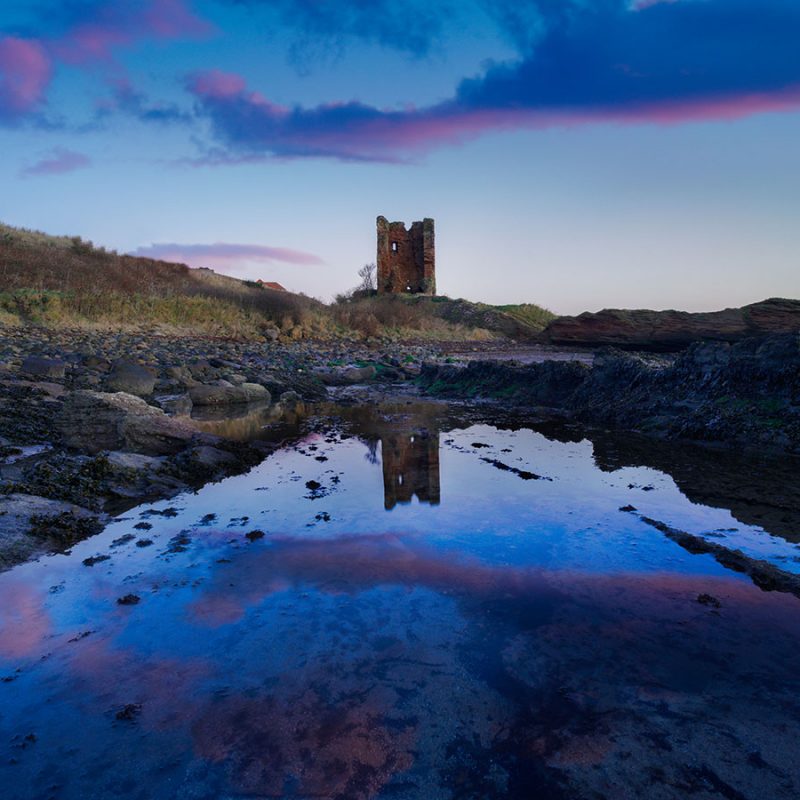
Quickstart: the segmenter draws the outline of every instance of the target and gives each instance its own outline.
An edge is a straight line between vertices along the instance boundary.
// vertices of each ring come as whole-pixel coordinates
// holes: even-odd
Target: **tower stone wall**
[[[428,218],[413,222],[408,231],[403,222],[389,222],[384,216],[377,216],[377,288],[379,293],[409,293],[435,295],[436,291],[435,270],[435,250],[434,219]]]

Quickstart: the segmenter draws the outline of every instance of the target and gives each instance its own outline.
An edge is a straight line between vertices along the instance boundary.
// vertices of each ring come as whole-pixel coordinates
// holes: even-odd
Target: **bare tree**
[[[358,271],[358,275],[361,280],[357,290],[362,291],[374,291],[376,288],[376,263],[366,263]]]

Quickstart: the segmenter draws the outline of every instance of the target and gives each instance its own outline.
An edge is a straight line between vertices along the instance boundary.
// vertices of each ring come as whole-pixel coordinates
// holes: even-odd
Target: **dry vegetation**
[[[361,330],[371,336],[385,330],[398,338],[467,339],[481,340],[505,337],[521,340],[533,338],[555,317],[551,312],[532,304],[512,306],[494,306],[441,296],[401,295],[378,295],[366,292],[356,292],[352,297],[340,296],[333,308],[336,318],[344,325]]]
[[[95,246],[78,238],[56,237],[0,225],[0,322],[58,325],[93,325],[123,327],[161,327],[219,336],[256,337],[276,329],[289,336],[330,333],[330,315],[323,304],[305,296],[273,290],[201,269],[191,269],[186,265],[122,255]]]
[[[76,237],[56,237],[33,231],[0,225],[0,325],[29,324],[150,329],[180,333],[253,339],[279,335],[283,338],[327,338],[345,336],[440,340],[482,340],[506,336],[521,340],[536,335],[554,316],[536,305],[494,307],[445,297],[348,295],[329,306],[303,295],[276,291],[206,270],[160,261],[117,254]]]

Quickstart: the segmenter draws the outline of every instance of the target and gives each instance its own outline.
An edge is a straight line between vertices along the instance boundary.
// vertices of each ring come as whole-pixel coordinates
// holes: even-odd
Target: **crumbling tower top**
[[[413,222],[408,231],[403,222],[389,222],[384,216],[377,216],[377,288],[379,293],[411,293],[432,295],[436,294],[435,266],[434,219],[428,218]]]

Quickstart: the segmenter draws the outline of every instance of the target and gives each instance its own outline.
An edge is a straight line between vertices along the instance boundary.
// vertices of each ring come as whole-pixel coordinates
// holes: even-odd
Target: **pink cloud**
[[[225,72],[215,69],[196,73],[189,78],[189,88],[194,94],[206,97],[219,99],[233,97],[245,91],[246,85],[244,78],[237,74]]]
[[[49,154],[32,165],[22,170],[21,175],[26,176],[54,175],[67,173],[88,167],[92,164],[89,157],[81,153],[64,148],[54,148]]]
[[[225,272],[235,272],[240,271],[249,264],[270,264],[281,263],[302,266],[320,265],[324,263],[318,256],[302,251],[286,248],[247,244],[216,243],[212,244],[179,244],[161,243],[138,248],[132,255],[187,264],[194,267],[202,267]]]
[[[672,4],[681,1],[679,0],[634,0],[631,5],[632,9],[637,11],[661,4]]]
[[[0,39],[0,119],[14,119],[37,109],[43,103],[45,91],[52,79],[52,65],[50,59],[39,41],[7,36]]]
[[[143,16],[145,29],[154,36],[166,39],[173,38],[204,37],[213,32],[214,26],[191,11],[184,0],[155,0],[145,12]]]
[[[249,91],[242,76],[215,71],[195,74],[187,86],[199,102],[199,108],[212,122],[215,134],[226,143],[228,150],[213,151],[209,158],[197,160],[196,165],[248,162],[270,155],[280,158],[319,156],[350,160],[399,162],[414,154],[449,144],[460,144],[490,132],[524,129],[541,129],[603,123],[640,124],[673,124],[697,121],[727,121],[769,112],[792,111],[800,107],[800,85],[773,92],[746,92],[674,99],[660,98],[635,102],[516,107],[473,107],[459,99],[424,108],[383,109],[354,102],[325,104],[310,108],[295,107],[290,109],[272,104],[257,92]]]
[[[556,13],[535,47],[513,60],[489,64],[482,74],[461,81],[450,99],[425,107],[379,107],[355,101],[280,108],[248,89],[239,76],[196,76],[188,88],[195,95],[197,114],[208,119],[217,144],[233,158],[268,158],[329,157],[343,160],[402,161],[417,153],[500,130],[563,127],[606,122],[666,124],[710,120],[727,120],[800,107],[800,61],[796,58],[800,10],[784,0],[677,2],[666,0],[623,1],[580,5],[580,10],[563,18]],[[224,163],[217,151],[210,163]]]

